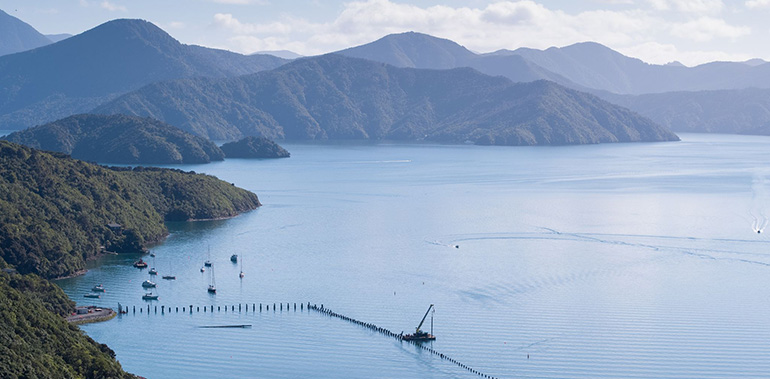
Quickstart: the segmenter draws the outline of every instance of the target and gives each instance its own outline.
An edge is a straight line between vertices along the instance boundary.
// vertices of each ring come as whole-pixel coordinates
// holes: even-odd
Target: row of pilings
[[[274,311],[296,311],[312,310],[327,316],[332,317],[355,324],[391,338],[404,342],[410,343],[417,347],[472,373],[484,378],[497,379],[490,375],[486,374],[417,341],[405,340],[402,334],[398,334],[374,324],[361,321],[332,311],[322,305],[308,304],[302,303],[279,303],[267,304],[258,303],[231,305],[218,305],[196,306],[190,305],[179,307],[153,305],[125,307],[119,304],[118,315],[130,313],[151,314],[154,309],[154,314],[179,313],[193,313],[234,312],[253,312]]]
[[[196,306],[190,305],[179,307],[160,305],[161,306],[148,304],[145,306],[126,306],[118,305],[118,315],[131,313],[132,314],[141,313],[151,314],[154,310],[154,314],[179,313],[198,313],[229,312],[250,312],[262,312],[264,307],[265,311],[271,311],[271,304],[253,303],[246,303],[234,305],[214,305]],[[272,309],[275,311],[292,310],[292,303],[272,303]],[[293,309],[295,312],[298,308],[302,311],[306,307],[304,303],[293,303]],[[311,304],[307,303],[307,308]]]
[[[347,321],[389,337],[394,338],[400,341],[410,343],[417,347],[470,372],[484,378],[489,378],[496,379],[495,377],[481,372],[462,363],[419,342],[415,341],[405,340],[402,334],[397,334],[385,328],[380,327],[374,324],[365,322],[334,312],[327,308],[324,308],[323,303],[319,306],[308,303],[307,309],[319,312],[325,315]]]

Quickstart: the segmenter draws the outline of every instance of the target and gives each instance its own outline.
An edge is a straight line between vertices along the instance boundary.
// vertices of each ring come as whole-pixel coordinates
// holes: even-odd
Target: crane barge
[[[432,341],[437,338],[432,334],[433,330],[433,317],[431,317],[431,333],[423,332],[421,328],[431,310],[435,306],[431,303],[424,316],[418,326],[417,326],[414,334],[407,334],[402,336],[403,340],[420,342],[425,341]]]

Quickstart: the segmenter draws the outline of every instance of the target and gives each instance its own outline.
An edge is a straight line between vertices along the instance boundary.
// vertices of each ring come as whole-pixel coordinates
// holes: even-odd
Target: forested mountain
[[[34,28],[28,24],[0,10],[0,56],[29,50],[53,43],[52,40],[40,33]]]
[[[550,80],[574,88],[580,88],[563,76],[554,73],[516,55],[496,56],[479,55],[450,40],[438,38],[426,34],[411,32],[398,34],[391,34],[371,43],[339,51],[338,54],[385,63],[398,67],[429,69],[449,69],[463,67],[473,68],[485,74],[495,76],[500,75],[508,78],[515,82],[528,82],[543,79]]]
[[[212,142],[204,138],[190,134],[168,124],[153,119],[122,115],[105,115],[83,114],[69,117],[50,123],[10,134],[2,139],[39,149],[62,152],[79,159],[103,163],[148,164],[206,163],[224,159],[224,153]]]
[[[749,89],[688,92],[674,92],[658,94],[650,94],[634,96],[626,95],[612,95],[611,100],[616,103],[626,106],[675,131],[738,134],[770,135],[770,89],[747,88]]]
[[[97,343],[77,327],[66,322],[63,317],[74,309],[74,302],[68,299],[59,287],[34,275],[24,275],[0,272],[0,338],[3,342],[0,346],[0,371],[2,378],[85,378],[90,379],[113,378],[134,378],[135,376],[125,373],[115,358],[115,353],[106,345]]]
[[[370,61],[331,54],[318,57],[301,59],[271,71],[227,79],[189,79],[153,84],[123,96],[96,109],[96,113],[122,113],[153,117],[194,133],[214,139],[232,139],[250,135],[259,135],[275,139],[384,139],[508,145],[568,144],[631,141],[661,141],[678,139],[673,133],[630,111],[610,104],[591,95],[568,89],[550,82],[514,83],[504,77],[491,77],[467,68],[448,70],[427,70],[400,68]]]
[[[22,129],[87,111],[107,100],[155,81],[189,77],[223,77],[246,74],[277,67],[286,61],[270,55],[256,55],[248,56],[225,51],[181,44],[162,30],[149,22],[138,20],[121,19],[108,22],[83,33],[35,50],[0,57],[0,129]]]
[[[73,159],[63,154],[45,152],[0,140],[0,258],[23,273],[36,273],[49,278],[73,274],[85,267],[85,260],[98,254],[103,246],[106,250],[118,252],[138,252],[147,243],[161,240],[167,233],[164,220],[178,221],[232,216],[260,205],[257,196],[214,177],[167,169],[135,168],[111,169]],[[120,224],[120,229],[110,228],[107,224]]]

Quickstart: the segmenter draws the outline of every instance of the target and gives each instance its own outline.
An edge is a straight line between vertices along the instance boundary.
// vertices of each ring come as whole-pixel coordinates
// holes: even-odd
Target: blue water
[[[140,284],[148,274],[130,266],[137,257],[109,256],[95,262],[87,275],[58,282],[80,304],[183,307],[236,305],[236,311],[204,313],[129,314],[108,322],[81,326],[92,338],[111,347],[126,370],[150,378],[183,377],[335,377],[472,378],[473,374],[424,351],[345,322],[305,311],[237,312],[238,303],[312,302],[391,330],[411,332],[430,304],[435,304],[433,348],[486,374],[502,377],[711,377],[770,376],[770,243],[751,228],[770,213],[770,138],[751,136],[683,135],[683,142],[535,148],[384,144],[285,144],[293,157],[279,160],[231,160],[180,168],[211,174],[257,193],[264,207],[229,220],[171,224],[169,239],[153,249],[157,271],[178,276],[174,283],[157,278],[160,301],[144,304]],[[218,293],[208,295],[209,272],[199,271],[210,250]],[[83,294],[100,282],[108,289],[100,300],[84,299]],[[252,324],[251,329],[200,329],[199,325]],[[245,279],[238,279],[239,266],[228,261],[233,252],[242,256]]]

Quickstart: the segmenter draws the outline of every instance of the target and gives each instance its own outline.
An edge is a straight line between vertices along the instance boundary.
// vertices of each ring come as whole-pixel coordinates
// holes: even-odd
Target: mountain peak
[[[10,15],[0,9],[0,56],[15,53],[32,49],[50,44],[52,41],[40,33],[30,25],[17,18]]]
[[[456,67],[477,55],[464,47],[450,40],[436,37],[418,32],[410,31],[402,33],[387,35],[373,42],[363,45],[346,49],[338,52],[343,55],[377,61],[400,67],[427,67],[444,69]]]

